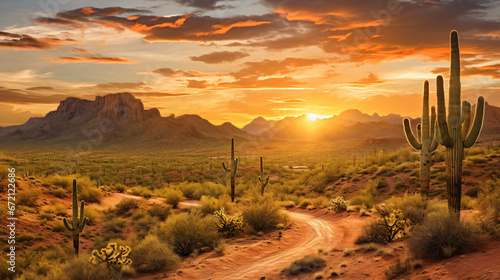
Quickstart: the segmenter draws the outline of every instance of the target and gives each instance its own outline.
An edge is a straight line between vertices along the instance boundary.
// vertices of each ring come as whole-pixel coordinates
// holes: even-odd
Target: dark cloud
[[[96,57],[90,56],[92,57],[60,57],[56,59],[47,57],[42,58],[46,60],[55,63],[63,64],[68,63],[85,63],[85,62],[110,64],[112,63],[116,63],[133,64],[138,63],[137,61],[124,59],[125,58],[113,57],[102,57],[98,56]]]
[[[187,80],[188,82],[187,88],[192,88],[203,89],[208,87],[207,81],[201,80]]]
[[[226,62],[232,62],[238,59],[243,58],[249,56],[249,54],[245,52],[235,51],[223,51],[219,52],[214,52],[206,54],[199,56],[190,56],[191,60],[196,61],[200,61],[209,64],[216,64]]]
[[[156,69],[150,72],[152,73],[161,75],[167,77],[176,77],[174,76],[181,77],[191,77],[189,78],[206,76],[207,75],[194,70],[188,71],[179,69],[165,68],[159,68],[161,69]]]
[[[147,87],[145,82],[132,83],[132,82],[113,82],[109,83],[105,83],[97,84],[94,88],[106,90],[123,89],[143,89],[145,88],[150,89],[150,87]]]
[[[229,5],[216,5],[221,2],[225,2],[227,1],[215,0],[172,0],[182,5],[187,6],[198,8],[204,10],[212,10],[226,8],[232,7]]]
[[[34,87],[26,88],[26,90],[39,91],[49,91],[56,90],[52,87],[48,86],[37,86],[39,87]]]
[[[44,95],[25,91],[17,89],[2,88],[0,90],[0,99],[2,102],[14,104],[51,104],[58,103],[68,97],[72,97],[70,95],[58,94]]]
[[[489,76],[495,79],[500,79],[500,63],[480,66],[467,66],[462,63],[461,76],[474,76],[478,75],[483,76]],[[449,71],[450,71],[448,67],[437,67],[439,68],[434,68],[431,72],[438,75],[442,75],[449,78]]]
[[[6,32],[0,31],[0,49],[4,48],[21,49],[41,50],[54,49],[60,47],[60,45],[68,43],[82,43],[76,40],[70,39],[48,38],[36,38],[29,35],[23,34],[17,34]]]

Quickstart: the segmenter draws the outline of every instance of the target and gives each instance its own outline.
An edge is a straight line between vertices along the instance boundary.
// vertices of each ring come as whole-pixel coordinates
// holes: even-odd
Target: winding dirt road
[[[367,220],[349,213],[336,214],[321,210],[310,211],[296,208],[291,208],[288,212],[292,222],[289,229],[282,231],[282,237],[278,237],[278,231],[259,237],[248,236],[241,238],[228,239],[224,255],[213,252],[208,252],[200,255],[195,258],[189,258],[182,262],[179,268],[175,271],[144,276],[137,278],[146,280],[159,279],[199,279],[222,280],[259,279],[264,276],[268,279],[280,279],[282,270],[287,267],[295,260],[317,252],[320,248],[326,252],[352,247],[354,239],[357,235],[362,223]],[[106,205],[115,205],[120,201],[127,198],[140,199],[144,198],[132,195],[119,193],[107,198]],[[184,201],[179,204],[180,209],[199,206],[199,201]],[[160,199],[152,198],[147,200],[156,203],[165,203]]]

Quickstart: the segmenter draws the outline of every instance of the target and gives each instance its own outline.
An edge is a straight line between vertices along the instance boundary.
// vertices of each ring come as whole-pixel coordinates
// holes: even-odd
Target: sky
[[[279,119],[286,116],[306,114],[326,116],[336,115],[348,109],[357,109],[365,113],[385,115],[392,113],[413,117],[421,116],[423,82],[429,80],[433,94],[436,75],[443,75],[447,81],[449,69],[449,34],[452,29],[459,31],[462,63],[462,98],[473,103],[481,94],[490,105],[500,106],[500,0],[289,0],[139,0],[92,1],[72,0],[1,0],[0,8],[0,126],[23,124],[32,116],[42,116],[57,108],[60,101],[70,96],[93,100],[97,96],[127,91],[142,100],[146,108],[158,108],[163,116],[189,114],[197,114],[215,124],[230,122],[240,127],[259,116],[269,119]],[[435,105],[435,93],[430,102]]]

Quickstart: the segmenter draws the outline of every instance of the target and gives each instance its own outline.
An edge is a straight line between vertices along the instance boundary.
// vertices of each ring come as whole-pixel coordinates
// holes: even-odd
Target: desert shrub
[[[156,217],[162,221],[165,221],[168,217],[168,216],[172,214],[172,210],[171,207],[167,206],[159,205],[156,204],[152,206],[147,210],[150,216]]]
[[[341,212],[346,211],[349,205],[349,201],[343,200],[345,199],[341,196],[337,197],[330,200],[330,204],[331,204],[333,210],[337,212]]]
[[[38,189],[34,189],[27,191],[28,190],[21,192],[17,193],[16,198],[16,204],[22,206],[32,207],[36,207],[38,204],[37,205],[37,200],[41,197],[42,193],[42,191]]]
[[[90,260],[91,263],[97,265],[103,263],[110,267],[116,268],[121,266],[130,264],[132,262],[129,256],[131,249],[129,246],[123,246],[116,243],[109,243],[106,247],[99,250],[96,249],[92,251],[92,256]]]
[[[121,201],[116,205],[115,209],[115,213],[118,215],[122,215],[126,214],[130,210],[138,208],[137,201],[137,200],[132,198],[128,198]]]
[[[149,198],[153,196],[153,191],[146,187],[142,186],[134,186],[129,192],[134,195],[139,196],[141,196],[145,198]]]
[[[499,209],[495,209],[491,207],[483,211],[482,212],[475,220],[475,226],[482,232],[491,235],[496,238],[500,238],[500,222],[498,218],[499,218]]]
[[[135,231],[139,237],[144,237],[149,231],[152,228],[159,222],[159,218],[148,215],[142,216],[144,217],[139,218],[133,222],[134,228],[135,226]]]
[[[414,232],[408,241],[410,252],[416,257],[446,258],[458,254],[477,248],[480,240],[472,228],[470,224],[460,220],[453,214],[449,214],[443,211],[429,216],[423,224],[415,228]]]
[[[272,197],[268,196],[265,196],[261,198],[257,198],[250,203],[243,211],[243,219],[246,224],[252,229],[257,232],[261,231],[265,231],[277,229],[276,228],[279,223],[286,224],[286,218],[285,214],[281,211],[280,207],[273,201]]]
[[[408,272],[411,268],[413,262],[411,258],[407,258],[403,260],[399,259],[398,259],[395,264],[391,265],[385,273],[388,280],[389,279],[390,280],[402,275],[403,275]]]
[[[477,187],[472,187],[467,190],[466,190],[464,194],[467,196],[477,198],[478,196],[478,194],[480,190],[480,188],[476,186]]]
[[[234,215],[228,215],[224,213],[224,208],[222,208],[218,211],[215,211],[214,214],[215,223],[217,227],[219,232],[223,235],[227,237],[232,237],[234,236],[243,230],[243,219],[240,212]]]
[[[202,213],[207,214],[211,214],[223,208],[229,213],[233,207],[232,206],[229,195],[225,194],[223,195],[222,195],[218,198],[212,197],[202,196],[200,201],[201,203],[200,209]]]
[[[47,182],[57,187],[63,188],[64,189],[69,190],[72,185],[73,178],[69,176],[65,176],[53,175],[55,176],[51,176],[46,179]]]
[[[500,212],[500,181],[498,180],[495,181],[489,180],[482,184],[481,189],[478,196],[478,208],[483,211],[489,208],[493,208]]]
[[[298,203],[297,207],[305,209],[306,208],[313,205],[312,201],[309,199],[305,199],[301,200],[299,204]]]
[[[319,208],[326,208],[330,206],[330,202],[329,201],[326,197],[322,196],[320,196],[318,197],[312,198],[310,199],[314,207]]]
[[[64,225],[60,220],[59,222],[55,223],[52,229],[52,231],[57,232],[64,232],[66,229]]]
[[[58,187],[57,187],[53,189],[52,192],[53,195],[60,198],[65,198],[67,196],[68,192],[66,189]]]
[[[91,206],[86,206],[85,209],[85,217],[89,218],[87,224],[91,225],[96,223],[96,221],[101,215],[100,213],[95,207]]]
[[[352,205],[365,205],[366,208],[371,208],[374,206],[375,198],[376,197],[380,194],[379,189],[384,188],[388,185],[382,180],[378,179],[376,180],[369,180],[367,183],[367,188],[362,191],[360,195],[355,196],[349,200],[349,204]]]
[[[130,255],[132,262],[132,266],[139,272],[155,272],[167,269],[168,270],[173,269],[180,260],[180,259],[171,249],[166,243],[160,241],[157,236],[152,235],[148,235],[135,247],[133,249]]]
[[[305,273],[312,272],[319,269],[325,265],[326,261],[326,260],[323,254],[318,253],[313,255],[308,255],[300,259],[293,261],[292,264],[284,271],[288,274],[295,275],[297,275],[301,273]]]
[[[114,219],[110,219],[104,223],[104,227],[108,232],[121,233],[126,224],[126,220],[122,218],[112,218]]]
[[[99,203],[103,196],[102,192],[99,188],[90,186],[83,188],[79,188],[78,193],[79,199],[86,201],[84,202],[95,203]]]
[[[210,217],[203,217],[199,211],[194,210],[187,215],[178,215],[170,216],[165,223],[157,229],[157,234],[159,238],[168,242],[176,253],[181,256],[188,256],[196,250],[198,250],[204,247],[213,247],[215,243],[214,242],[219,239],[219,235],[215,225]]]
[[[187,182],[183,182],[178,186],[180,190],[186,198],[193,199],[200,199],[202,191],[202,185],[199,183]],[[200,197],[197,196],[200,195]]]
[[[119,183],[114,185],[110,188],[113,190],[120,193],[124,193],[126,191],[126,187],[122,184]]]
[[[178,203],[184,199],[183,194],[181,191],[172,189],[167,189],[164,195],[166,203],[170,204],[174,207],[172,208],[177,208]]]
[[[471,156],[467,158],[467,160],[472,161],[472,162],[477,164],[480,163],[484,163],[488,162],[488,158],[484,157],[485,156],[481,156],[477,155],[479,156]]]
[[[369,242],[386,243],[403,237],[409,233],[410,227],[410,222],[408,219],[404,219],[401,210],[397,211],[393,211],[388,217],[384,217],[380,219],[372,221],[367,224],[363,226],[362,233],[355,242],[356,244],[369,243]]]
[[[429,211],[435,210],[436,201],[432,201],[426,200],[419,194],[411,194],[405,193],[403,197],[398,198],[394,197],[386,200],[385,204],[389,206],[388,211],[383,211],[380,213],[384,216],[389,215],[394,210],[401,210],[404,219],[409,219],[412,225],[418,224],[422,223],[426,216]]]
[[[89,260],[91,258],[86,254],[80,254],[79,256],[74,258],[67,262],[62,266],[61,273],[60,277],[54,279],[80,280],[106,280],[117,279],[113,271],[104,264],[93,265]]]
[[[461,199],[461,209],[474,209],[476,205],[476,201],[468,196],[462,196]]]

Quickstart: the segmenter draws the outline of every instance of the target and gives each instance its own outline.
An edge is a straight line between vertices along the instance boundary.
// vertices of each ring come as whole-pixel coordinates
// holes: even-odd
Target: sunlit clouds
[[[198,114],[216,124],[229,121],[240,127],[258,116],[274,119],[305,114],[310,121],[337,114],[349,109],[358,109],[366,113],[383,115],[394,113],[406,116],[417,116],[420,109],[423,80],[430,80],[432,92],[436,75],[449,76],[449,32],[454,29],[459,30],[462,59],[462,88],[464,98],[473,101],[481,93],[490,104],[500,105],[500,22],[493,12],[499,9],[500,3],[490,0],[469,1],[321,0],[284,0],[212,1],[190,0],[158,1],[113,1],[113,7],[106,6],[106,2],[92,0],[83,5],[76,3],[61,4],[51,9],[43,9],[37,4],[10,4],[0,12],[4,16],[0,22],[0,107],[14,116],[0,115],[0,126],[23,123],[31,116],[39,116],[57,108],[59,101],[70,96],[91,99],[98,95],[128,91],[142,100],[147,108],[158,107],[162,115]],[[31,15],[26,19],[17,19],[10,15],[22,12]]]

